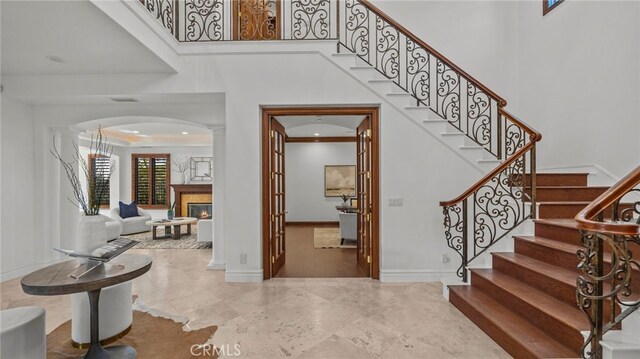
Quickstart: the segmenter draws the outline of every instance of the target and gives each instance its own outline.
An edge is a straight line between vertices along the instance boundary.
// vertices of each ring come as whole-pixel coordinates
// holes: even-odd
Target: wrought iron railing
[[[259,0],[245,1],[223,0],[138,0],[179,42],[207,42],[237,40],[322,40],[337,39],[338,0]]]
[[[468,264],[483,253],[527,219],[536,217],[536,143],[541,139],[541,135],[508,113],[503,109],[499,109],[500,120],[505,131],[502,140],[507,158],[504,162],[455,199],[441,202],[444,216],[445,235],[448,246],[456,251],[461,256],[461,263],[456,273],[466,283]]]
[[[454,200],[441,202],[444,209],[447,244],[461,255],[462,263],[457,272],[466,281],[466,268],[470,262],[528,218],[535,218],[535,145],[541,138],[540,134],[504,110],[506,101],[366,0],[172,0],[139,0],[179,41],[193,42],[233,40],[314,39],[338,39],[338,51],[346,49],[359,57],[413,97],[417,106],[423,106],[430,109],[496,158],[505,160],[502,164]]]
[[[604,334],[612,328],[617,328],[624,319],[640,307],[640,234],[640,201],[637,200],[640,190],[636,188],[640,183],[640,166],[581,211],[575,218],[582,233],[582,248],[577,252],[580,262],[579,266],[583,274],[577,280],[577,299],[579,307],[586,315],[590,323],[591,330],[581,352],[583,358],[602,358],[601,342]],[[605,219],[605,212],[608,208],[612,210],[610,219]],[[630,204],[624,205],[620,204],[631,199],[636,199]]]

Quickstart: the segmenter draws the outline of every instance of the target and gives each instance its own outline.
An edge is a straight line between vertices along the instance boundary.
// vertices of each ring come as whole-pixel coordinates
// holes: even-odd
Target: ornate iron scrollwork
[[[493,131],[491,99],[488,95],[479,88],[471,83],[467,83],[467,135],[471,138],[478,144],[485,148],[491,153],[495,155],[492,144]]]
[[[171,0],[139,0],[151,14],[162,23],[162,25],[166,28],[174,35],[173,22],[173,18],[174,14],[173,3]]]
[[[462,130],[460,122],[460,75],[440,59],[437,59],[436,64],[436,79],[437,87],[436,91],[437,97],[437,107],[435,111],[437,113],[455,127]]]
[[[224,4],[224,0],[186,0],[185,5],[185,36],[184,41],[213,41],[224,40],[223,24]]]
[[[356,0],[345,0],[345,24],[346,34],[345,32],[346,41],[342,44],[345,46],[351,51],[369,63],[371,63],[370,59],[369,44],[369,11],[363,4]]]
[[[624,235],[583,231],[581,241],[583,249],[578,250],[576,254],[580,261],[578,267],[584,275],[577,278],[577,301],[580,308],[588,318],[591,328],[590,332],[582,348],[582,358],[598,358],[601,354],[600,340],[607,331],[615,327],[625,318],[634,311],[640,308],[640,296],[637,285],[633,286],[634,280],[633,276],[640,271],[640,263],[637,258],[633,258],[632,245],[640,250],[640,236]],[[640,194],[640,189],[632,189],[623,196],[615,201],[613,205],[612,221],[640,224],[640,200],[622,206],[621,202],[630,194]],[[609,261],[605,261],[605,251],[609,256]],[[609,308],[605,314],[605,302]],[[605,214],[600,214],[600,222]]]
[[[328,39],[330,35],[329,19],[331,11],[331,2],[328,0],[291,0],[291,35],[292,39]]]
[[[453,206],[447,206],[443,207],[445,234],[447,245],[458,253],[461,258],[461,263],[456,272],[458,277],[463,278],[466,267],[466,247],[464,214],[465,208],[461,203]]]
[[[376,16],[376,68],[389,79],[399,84],[400,67],[399,64],[399,31],[381,18]]]
[[[413,95],[419,102],[429,106],[430,104],[430,54],[423,48],[407,37],[406,40],[407,58],[406,71],[406,82],[405,89]]]

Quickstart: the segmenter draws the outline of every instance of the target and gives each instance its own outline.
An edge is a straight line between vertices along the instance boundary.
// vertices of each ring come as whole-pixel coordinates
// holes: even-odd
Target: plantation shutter
[[[169,169],[170,154],[132,154],[132,165],[133,169],[132,174],[132,181],[133,187],[132,191],[134,199],[140,206],[148,208],[163,208],[169,205],[167,197],[169,192],[170,174]]]
[[[93,188],[97,190],[96,197],[100,206],[109,206],[110,202],[110,171],[111,167],[110,158],[98,155],[90,155],[89,159],[90,167],[90,179],[93,183]]]

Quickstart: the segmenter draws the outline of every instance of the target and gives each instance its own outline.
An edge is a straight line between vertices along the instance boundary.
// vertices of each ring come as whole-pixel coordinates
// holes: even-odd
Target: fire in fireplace
[[[188,203],[187,206],[188,217],[194,217],[200,219],[211,219],[212,207],[212,203]]]

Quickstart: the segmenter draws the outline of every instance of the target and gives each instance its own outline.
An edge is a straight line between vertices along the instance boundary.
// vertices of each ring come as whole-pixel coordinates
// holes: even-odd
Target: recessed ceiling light
[[[52,62],[59,63],[65,63],[66,61],[67,60],[63,58],[58,56],[52,55],[48,55],[44,57]]]
[[[139,134],[139,131],[135,130],[134,130],[130,132],[134,134]]]
[[[139,131],[135,130],[131,130],[123,129],[124,130],[120,130],[120,132],[131,134],[139,134]]]
[[[320,136],[320,134],[318,133],[314,133],[314,136]]]
[[[183,130],[182,135],[186,135],[189,133],[185,131],[184,132]]]

